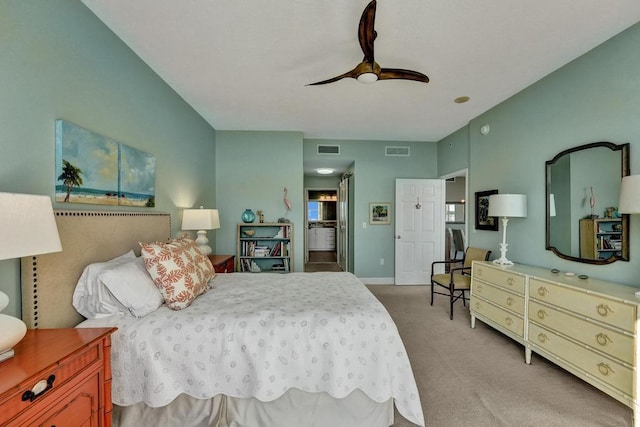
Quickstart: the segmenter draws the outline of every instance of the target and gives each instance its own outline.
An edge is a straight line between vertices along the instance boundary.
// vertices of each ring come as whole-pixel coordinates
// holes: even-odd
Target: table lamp
[[[510,217],[527,217],[527,200],[526,195],[518,194],[494,194],[489,196],[489,205],[488,216],[498,217],[502,217],[503,233],[502,243],[500,245],[501,257],[493,261],[495,264],[509,265],[514,263],[506,258],[507,248],[506,237],[507,225]]]
[[[619,203],[618,208],[618,212],[622,214],[635,214],[640,213],[640,175],[631,175],[622,177]]]
[[[51,201],[48,196],[7,193],[0,193],[0,236],[2,243],[0,247],[0,260],[10,259],[61,251],[62,249],[53,212]],[[0,313],[0,361],[6,360],[14,355],[13,347],[23,338],[26,332],[26,326],[22,320],[11,316]],[[0,312],[8,305],[9,299],[7,295],[0,291]]]
[[[216,229],[220,228],[219,215],[218,210],[214,209],[204,209],[201,205],[200,209],[186,209],[183,211],[182,230],[198,230],[197,233],[196,243],[205,256],[212,253],[212,249],[208,244],[207,234],[206,230]]]

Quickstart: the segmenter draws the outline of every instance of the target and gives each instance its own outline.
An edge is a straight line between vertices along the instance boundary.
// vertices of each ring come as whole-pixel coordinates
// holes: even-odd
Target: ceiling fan
[[[354,78],[363,83],[370,83],[379,80],[401,79],[418,81],[428,83],[430,79],[425,75],[419,72],[410,70],[389,68],[381,68],[378,63],[374,61],[374,42],[378,33],[374,30],[376,7],[377,3],[376,0],[372,0],[365,8],[361,17],[358,29],[358,36],[360,45],[364,55],[363,61],[350,71],[338,76],[325,80],[309,84],[310,85],[320,85],[335,82],[344,78]]]

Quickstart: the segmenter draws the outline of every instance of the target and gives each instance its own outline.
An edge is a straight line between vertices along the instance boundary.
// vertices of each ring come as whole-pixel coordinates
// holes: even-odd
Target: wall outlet
[[[362,228],[365,229],[367,228],[367,222],[363,222],[362,224]]]
[[[380,258],[380,265],[384,265],[384,258]]]

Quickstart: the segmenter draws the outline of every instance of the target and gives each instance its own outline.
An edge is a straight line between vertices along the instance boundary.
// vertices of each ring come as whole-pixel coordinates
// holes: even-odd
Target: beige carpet
[[[469,327],[469,312],[460,302],[456,302],[453,321],[448,319],[448,297],[436,295],[433,307],[429,305],[429,286],[384,286],[376,285],[368,287],[385,306],[395,321],[405,344],[419,389],[427,426],[510,426],[632,426],[632,410],[619,402],[535,354],[530,365],[524,364],[524,347],[477,320],[475,330]],[[395,427],[414,426],[396,413]]]

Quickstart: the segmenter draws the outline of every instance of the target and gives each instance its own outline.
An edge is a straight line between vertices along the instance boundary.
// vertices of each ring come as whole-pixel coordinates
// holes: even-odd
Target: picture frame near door
[[[369,205],[369,223],[373,225],[380,225],[391,224],[391,203],[383,202],[370,202]]]
[[[481,230],[498,231],[498,218],[494,217],[488,216],[489,206],[489,196],[493,194],[498,194],[498,189],[478,192],[475,193],[475,229]]]

